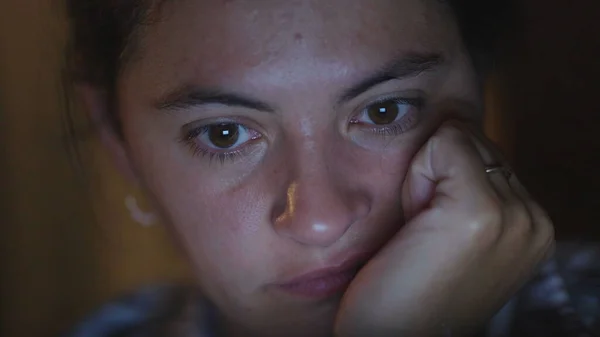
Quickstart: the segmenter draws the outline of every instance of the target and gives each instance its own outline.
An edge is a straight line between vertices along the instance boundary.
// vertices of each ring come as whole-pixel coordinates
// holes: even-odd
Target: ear
[[[109,97],[107,92],[90,84],[80,84],[76,84],[75,89],[88,113],[93,126],[98,133],[99,138],[102,144],[108,151],[113,161],[117,168],[125,177],[133,182],[137,183],[138,179],[128,153],[128,149],[124,140],[112,121],[111,114],[115,112],[109,104]]]

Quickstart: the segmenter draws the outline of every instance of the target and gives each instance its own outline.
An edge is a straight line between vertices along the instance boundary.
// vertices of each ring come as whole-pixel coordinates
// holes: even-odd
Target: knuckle
[[[480,217],[486,220],[491,223],[499,224],[503,222],[504,218],[505,207],[503,203],[500,199],[496,197],[489,196],[487,197],[480,197],[480,204],[481,205],[480,212]]]
[[[533,219],[529,211],[526,206],[521,200],[517,200],[511,202],[507,209],[508,214],[509,214],[506,218],[509,223],[505,224],[519,237],[529,238],[533,233],[534,226]]]
[[[487,217],[481,217],[470,222],[469,227],[469,235],[473,242],[477,242],[480,246],[489,247],[495,245],[499,240],[502,235],[503,230],[502,227],[491,223]]]
[[[444,145],[460,143],[465,142],[468,136],[457,126],[450,122],[446,122],[431,139],[438,145]]]
[[[503,222],[504,216],[501,201],[491,198],[485,201],[485,206],[481,208],[480,212],[473,218],[468,227],[469,229],[471,238],[476,241],[485,246],[492,245],[498,241],[502,235],[504,230],[503,227]]]
[[[542,246],[547,246],[551,248],[554,244],[556,238],[555,235],[555,228],[552,221],[549,216],[544,213],[543,215],[539,216],[536,220],[536,233]]]
[[[539,236],[539,237],[532,247],[538,263],[542,263],[543,262],[552,256],[554,252],[556,247],[556,243],[554,235],[554,231],[551,226],[549,231],[544,230],[544,234]]]

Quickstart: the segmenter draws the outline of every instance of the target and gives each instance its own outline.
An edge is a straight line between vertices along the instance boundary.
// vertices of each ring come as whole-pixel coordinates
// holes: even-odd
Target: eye
[[[211,159],[215,157],[223,161],[228,158],[232,158],[243,153],[246,144],[261,137],[260,133],[239,123],[227,122],[225,123],[217,123],[201,126],[191,130],[184,134],[182,139],[192,150],[194,154],[208,155]]]
[[[386,136],[392,136],[400,134],[409,130],[415,126],[419,120],[419,112],[424,104],[422,99],[392,98],[387,98],[382,100],[376,101],[369,104],[354,118],[350,122],[354,124],[362,125],[362,130],[379,135]]]
[[[209,147],[217,149],[229,149],[240,145],[250,140],[250,136],[248,130],[239,124],[231,123],[222,123],[220,124],[216,124],[205,126],[205,131],[200,136],[199,140]]]
[[[386,125],[391,124],[401,119],[409,113],[411,109],[415,108],[415,106],[405,101],[397,99],[383,101],[374,103],[366,107],[358,118],[358,122],[377,125]]]

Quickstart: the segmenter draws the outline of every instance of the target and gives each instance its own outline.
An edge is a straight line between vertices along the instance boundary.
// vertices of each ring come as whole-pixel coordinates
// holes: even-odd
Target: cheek
[[[257,203],[250,193],[240,193],[233,195],[215,192],[215,187],[211,188],[210,184],[199,184],[198,180],[202,181],[202,177],[197,175],[179,175],[177,185],[186,186],[186,191],[174,190],[159,190],[153,193],[160,196],[160,203],[165,210],[168,220],[200,273],[217,273],[222,277],[235,271],[249,275],[256,272],[250,267],[260,265],[255,260],[254,247],[264,247],[264,236],[261,228],[264,221],[264,214],[266,210]]]
[[[223,293],[227,289],[237,289],[242,292],[247,291],[258,282],[261,274],[268,275],[262,268],[265,264],[261,259],[260,248],[268,246],[265,242],[268,238],[259,228],[265,224],[263,215],[266,211],[264,204],[257,202],[257,196],[263,195],[264,184],[255,184],[242,189],[230,189],[236,179],[231,178],[240,174],[231,174],[230,166],[218,162],[208,165],[206,158],[191,155],[189,150],[174,140],[176,132],[168,133],[147,118],[137,118],[145,115],[132,113],[124,117],[124,130],[130,156],[139,178],[178,243],[182,246],[192,263],[199,280],[204,286],[216,293]]]
[[[344,176],[349,177],[346,181],[356,189],[369,196],[370,207],[368,216],[352,226],[347,234],[351,246],[381,247],[392,237],[397,233],[404,224],[404,214],[402,208],[402,188],[406,174],[414,156],[421,147],[420,141],[412,140],[389,145],[384,151],[373,152],[362,149],[357,149],[352,152],[351,159],[344,164],[338,166],[338,171],[344,172]]]
[[[352,155],[352,163],[350,166],[357,180],[378,191],[394,191],[398,192],[402,185],[404,178],[413,158],[426,141],[429,131],[424,128],[413,134],[392,140],[384,147],[376,151],[372,151],[360,148],[354,151]]]
[[[159,191],[155,193],[163,193],[160,201],[163,206],[170,225],[192,264],[201,287],[207,293],[221,300],[236,302],[251,295],[264,281],[264,277],[273,273],[265,266],[274,265],[265,261],[264,247],[268,247],[271,238],[264,229],[265,225],[264,215],[266,211],[250,194],[236,194],[235,197],[210,193],[209,189],[205,187],[198,188],[183,195],[175,191]],[[193,185],[198,178],[181,176],[182,184]]]
[[[168,146],[137,147],[136,163],[144,184],[179,243],[183,246],[202,282],[211,282],[206,286],[219,293],[218,289],[235,287],[240,288],[245,287],[233,283],[240,279],[252,285],[253,275],[260,275],[263,261],[258,261],[260,256],[254,247],[265,247],[264,232],[258,231],[264,222],[265,209],[256,199],[257,195],[261,195],[260,186],[238,190],[234,193],[224,191],[222,178],[214,173],[220,170],[202,164],[201,158],[192,157],[185,151],[179,152]]]
[[[422,134],[406,141],[398,140],[397,144],[392,143],[382,151],[376,152],[361,150],[353,155],[353,159],[350,165],[346,165],[340,170],[347,170],[349,176],[353,177],[349,182],[366,191],[371,196],[371,210],[370,219],[366,222],[371,226],[397,226],[402,224],[402,189],[407,172],[414,157],[425,141],[426,137]]]

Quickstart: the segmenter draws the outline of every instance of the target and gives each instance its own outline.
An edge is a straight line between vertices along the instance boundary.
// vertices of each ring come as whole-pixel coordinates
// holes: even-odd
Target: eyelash
[[[207,133],[210,127],[221,123],[212,123],[189,130],[182,135],[180,142],[189,147],[194,156],[208,157],[209,163],[216,159],[223,165],[227,159],[233,161],[238,157],[242,156],[249,151],[249,147],[244,144],[233,150],[229,151],[222,151],[212,150],[198,145],[198,137]],[[413,114],[400,117],[400,121],[394,122],[390,124],[382,126],[376,126],[375,124],[366,131],[373,134],[384,137],[396,136],[402,134],[412,127],[418,117]],[[371,102],[361,110],[361,114],[374,105],[389,102],[397,104],[406,104],[420,111],[424,104],[424,100],[420,98],[396,98],[384,98]],[[226,123],[234,124],[241,128],[248,130],[253,130],[240,123],[231,122]],[[366,124],[361,122],[356,117],[350,120],[350,124]],[[260,136],[254,136],[247,143],[260,138]]]
[[[209,163],[212,163],[216,159],[223,165],[227,159],[232,161],[238,157],[245,154],[247,150],[247,146],[241,146],[234,150],[221,152],[208,149],[198,145],[197,142],[198,137],[205,134],[209,131],[209,127],[220,123],[215,123],[202,126],[189,131],[183,135],[183,136],[179,141],[189,147],[194,156],[208,157]],[[241,124],[232,122],[231,124],[239,125],[239,127],[248,128]],[[258,139],[254,137],[250,140]]]

